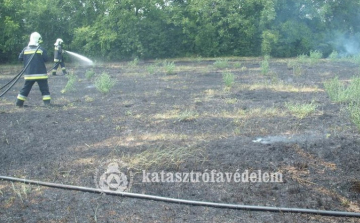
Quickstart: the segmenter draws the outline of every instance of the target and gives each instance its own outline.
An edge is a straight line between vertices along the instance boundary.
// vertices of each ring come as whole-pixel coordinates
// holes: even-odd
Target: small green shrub
[[[156,70],[157,70],[157,66],[153,64],[148,66],[147,65],[146,69],[149,74],[155,74]]]
[[[265,56],[263,62],[262,60],[260,64],[261,70],[261,74],[263,75],[267,75],[269,72],[269,64],[268,57]]]
[[[316,111],[317,105],[312,102],[309,104],[305,104],[289,102],[287,103],[285,103],[285,107],[295,116],[301,119]]]
[[[298,76],[300,76],[302,74],[303,68],[302,70],[302,65],[299,61],[295,60],[289,60],[287,64],[287,68],[290,69],[294,70],[293,71],[293,75]]]
[[[354,123],[358,130],[359,132],[360,130],[360,103],[353,103],[353,102],[349,104],[348,109],[348,110],[350,114],[350,118],[352,122],[353,123]]]
[[[234,74],[233,74],[229,72],[225,72],[225,74],[224,72],[222,76],[223,80],[223,81],[226,87],[232,87],[234,84],[235,78]]]
[[[88,70],[87,70],[85,74],[86,79],[89,80],[93,77],[95,76],[95,72],[92,68]]]
[[[234,68],[241,68],[242,67],[242,63],[240,62],[236,62],[233,64]]]
[[[341,102],[346,101],[345,88],[344,84],[339,81],[338,77],[336,77],[332,79],[324,82],[324,87],[330,99],[331,100],[335,102]]]
[[[310,65],[313,65],[319,62],[320,58],[321,59],[323,55],[320,51],[314,50],[316,51],[310,51],[309,61]]]
[[[69,73],[67,76],[68,81],[63,90],[61,90],[61,93],[69,92],[74,91],[76,90],[75,85],[75,84],[77,81],[77,76],[75,74]]]
[[[95,84],[95,86],[100,92],[105,94],[108,93],[115,84],[115,81],[111,79],[110,75],[105,72],[95,78],[94,86]]]
[[[229,66],[228,64],[228,60],[226,59],[219,59],[217,60],[213,63],[214,67],[218,68],[219,69],[223,69],[228,67]]]
[[[296,64],[295,66],[294,64],[293,70],[293,74],[296,76],[301,76],[303,71],[302,69],[302,65],[300,64]]]
[[[350,81],[350,84],[347,86],[343,83],[339,81],[338,77],[336,77],[328,81],[324,82],[324,86],[325,90],[329,96],[332,101],[337,102],[343,103],[344,102],[349,102],[360,101],[360,77],[352,77]]]
[[[164,70],[167,75],[169,75],[173,74],[176,66],[175,65],[173,61],[171,62],[169,62],[165,60],[163,64]]]
[[[137,57],[133,59],[133,61],[128,62],[128,66],[131,67],[136,67],[138,64],[139,63],[139,59]]]
[[[192,121],[197,120],[195,119],[199,116],[198,113],[195,112],[190,110],[187,110],[183,111],[183,112],[179,114],[178,119],[179,122],[183,122]]]
[[[332,60],[330,61],[335,61],[338,57],[338,52],[337,51],[333,51],[328,57],[328,59]]]
[[[297,61],[298,59],[299,63],[302,63],[303,64],[307,62],[309,58],[306,54],[302,54],[297,56]]]

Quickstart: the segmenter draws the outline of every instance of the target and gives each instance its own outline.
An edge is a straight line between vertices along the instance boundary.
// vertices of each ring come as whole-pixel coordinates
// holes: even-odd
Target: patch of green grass
[[[146,69],[149,74],[155,74],[157,70],[157,65],[152,64],[148,66],[147,65]]]
[[[335,61],[338,57],[338,52],[337,51],[333,51],[328,57],[328,59],[332,60],[330,61]]]
[[[360,63],[360,55],[355,55],[351,57],[351,61],[354,63],[359,65]]]
[[[184,111],[179,114],[178,115],[178,119],[176,119],[180,122],[185,122],[197,120],[195,119],[199,116],[198,113],[195,112],[190,110],[186,110]]]
[[[297,56],[297,60],[298,62],[303,64],[307,62],[309,58],[306,54],[302,54]]]
[[[88,80],[92,79],[95,75],[95,71],[91,68],[92,69],[87,70],[85,74],[86,79]]]
[[[93,98],[87,95],[85,95],[84,98],[85,102],[92,102],[95,100]]]
[[[94,84],[97,90],[105,94],[109,92],[115,84],[115,80],[112,80],[109,74],[105,72],[103,72],[103,73],[95,78],[95,80]]]
[[[165,74],[169,75],[174,74],[175,68],[176,67],[173,61],[171,62],[169,62],[165,60],[163,64],[164,69],[165,73]]]
[[[238,102],[237,98],[229,98],[225,100],[225,103],[228,104],[234,104]]]
[[[269,72],[269,66],[270,68],[269,64],[269,60],[268,62],[269,57],[267,56],[266,56],[263,58],[265,59],[260,62],[261,72],[262,75],[267,75]]]
[[[312,102],[308,104],[303,104],[299,103],[287,102],[289,103],[285,103],[285,107],[295,116],[298,118],[302,119],[314,112],[316,111],[317,105],[313,102]]]
[[[301,63],[297,62],[299,61],[293,60],[289,60],[287,64],[288,69],[292,69],[293,73],[293,75],[298,76],[302,75],[302,71],[303,71]]]
[[[317,64],[322,57],[323,55],[320,51],[314,50],[316,51],[310,51],[309,62],[310,66],[311,65]]]
[[[337,102],[342,102],[346,101],[347,96],[344,94],[346,89],[344,85],[344,84],[339,81],[338,77],[336,77],[332,79],[325,82],[324,81],[324,86],[325,90],[332,101]]]
[[[294,64],[293,71],[293,75],[297,76],[301,76],[303,71],[302,66],[301,64],[296,64],[295,66]]]
[[[137,57],[132,60],[133,61],[128,62],[128,66],[131,67],[136,67],[138,65],[139,61],[139,60]]]
[[[350,114],[350,118],[352,122],[353,123],[354,123],[360,133],[360,103],[358,102],[356,103],[352,102],[352,104],[351,102],[347,108]]]
[[[170,167],[175,167],[179,168],[180,165],[186,161],[191,158],[198,158],[204,154],[204,150],[200,148],[184,147],[180,147],[178,148],[157,148],[145,150],[144,152],[132,156],[126,157],[122,157],[122,161],[123,160],[128,163],[131,168],[144,170],[148,169],[152,167],[159,167],[163,168]]]
[[[125,116],[132,116],[133,114],[131,110],[127,110],[125,113]]]
[[[26,200],[28,197],[28,195],[31,191],[31,186],[26,184],[21,184],[21,187],[20,188],[16,188],[14,184],[11,182],[13,192],[20,198],[21,202],[23,202],[25,197]]]
[[[75,74],[69,73],[67,76],[68,80],[66,85],[65,86],[63,90],[61,90],[61,93],[71,92],[76,90],[75,85],[77,81],[77,76]]]
[[[331,100],[338,103],[349,102],[360,101],[360,77],[352,77],[350,81],[350,84],[346,86],[345,83],[341,82],[337,77],[334,78],[325,82],[324,83],[324,87]]]
[[[238,61],[239,62],[236,62],[233,64],[234,68],[241,68],[242,67],[242,63]]]
[[[224,86],[231,88],[234,84],[235,78],[234,74],[233,74],[230,72],[224,72],[222,76],[224,84],[226,85]]]
[[[223,69],[228,67],[229,66],[228,61],[228,59],[217,59],[213,64],[213,66],[219,69]]]

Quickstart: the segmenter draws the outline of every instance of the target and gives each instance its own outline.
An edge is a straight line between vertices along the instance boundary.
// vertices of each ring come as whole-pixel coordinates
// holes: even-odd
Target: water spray
[[[65,52],[72,56],[73,57],[79,60],[83,65],[87,65],[92,66],[94,64],[93,61],[86,57],[82,55],[66,50]]]

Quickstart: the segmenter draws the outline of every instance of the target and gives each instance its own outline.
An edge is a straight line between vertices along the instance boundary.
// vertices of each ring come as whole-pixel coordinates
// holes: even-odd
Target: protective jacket
[[[55,45],[54,56],[54,62],[62,62],[63,58],[62,54],[63,52],[62,47],[59,43],[59,45]]]
[[[40,46],[35,53],[37,46],[33,45],[29,45],[23,49],[19,56],[19,60],[24,62],[24,67],[27,65],[33,54],[34,56],[30,64],[24,72],[24,79],[27,80],[36,80],[47,79],[48,77],[45,62],[47,62],[48,58],[46,50],[44,49]]]

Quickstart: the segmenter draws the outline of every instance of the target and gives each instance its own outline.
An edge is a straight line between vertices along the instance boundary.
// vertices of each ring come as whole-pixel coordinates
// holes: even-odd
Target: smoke
[[[337,51],[340,58],[341,57],[348,57],[355,56],[360,54],[360,33],[352,35],[347,35],[338,33],[335,38],[335,40],[330,43],[333,47],[333,49]]]
[[[351,55],[355,55],[359,54],[359,43],[354,39],[350,39],[348,40],[344,43],[345,53],[346,54]]]

